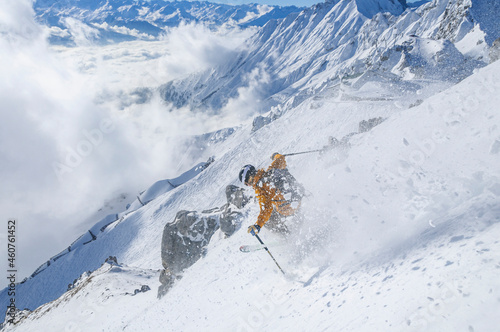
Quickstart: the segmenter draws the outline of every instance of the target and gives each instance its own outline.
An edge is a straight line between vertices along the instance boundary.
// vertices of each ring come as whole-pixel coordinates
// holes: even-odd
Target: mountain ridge
[[[435,0],[415,8],[408,8],[398,16],[380,12],[371,19],[359,12],[354,1],[335,1],[318,4],[281,20],[268,22],[261,31],[255,34],[233,62],[205,73],[194,74],[187,78],[170,82],[159,88],[164,100],[180,107],[219,109],[238,94],[238,89],[249,85],[248,77],[252,71],[258,68],[261,78],[270,73],[270,84],[264,80],[260,84],[265,86],[261,111],[290,100],[289,95],[309,95],[335,86],[346,77],[358,76],[367,71],[372,71],[391,76],[394,81],[405,80],[408,75],[426,80],[432,78],[419,72],[424,63],[414,63],[405,61],[415,44],[428,42],[442,48],[443,60],[421,59],[427,64],[441,67],[442,80],[456,82],[471,74],[472,70],[488,63],[488,46],[484,39],[498,39],[500,32],[493,32],[488,36],[477,33],[482,22],[476,20],[472,25],[468,20],[471,10],[471,6],[464,6],[462,0]],[[467,40],[468,53],[461,55],[462,62],[457,69],[445,64],[447,57],[453,57],[460,42]],[[441,43],[446,39],[450,39],[452,43]],[[456,22],[449,25],[446,20]]]
[[[293,6],[273,6],[253,4],[233,5],[212,3],[205,1],[188,1],[138,0],[120,1],[116,0],[84,1],[71,0],[51,2],[39,0],[34,3],[34,8],[37,20],[43,24],[47,25],[51,34],[49,40],[52,44],[75,45],[71,22],[75,21],[94,32],[88,36],[93,43],[102,44],[140,39],[149,40],[155,40],[169,28],[176,27],[181,24],[200,23],[215,27],[226,24],[243,28],[261,26],[271,19],[282,18],[293,12],[301,11],[301,8]]]

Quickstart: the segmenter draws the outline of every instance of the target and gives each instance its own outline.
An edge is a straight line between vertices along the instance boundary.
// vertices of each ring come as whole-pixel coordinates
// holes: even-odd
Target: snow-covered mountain
[[[282,18],[293,12],[297,12],[302,9],[294,6],[273,6],[253,4],[231,5],[197,1],[131,0],[124,1],[110,0],[91,1],[85,0],[59,1],[39,0],[34,3],[34,7],[38,20],[49,27],[51,35],[50,41],[55,44],[73,45],[79,34],[83,34],[89,39],[97,43],[103,43],[141,39],[150,40],[158,38],[167,28],[176,27],[181,24],[202,23],[215,27],[225,25],[245,27],[254,26],[262,26],[270,20]]]
[[[206,107],[218,109],[239,93],[239,89],[254,88],[262,100],[262,110],[266,111],[272,106],[289,102],[296,105],[306,98],[320,94],[340,94],[342,84],[363,85],[373,77],[391,84],[398,81],[411,81],[412,91],[418,88],[419,82],[438,81],[457,82],[471,74],[473,69],[486,65],[489,61],[488,50],[494,40],[500,36],[497,20],[500,10],[497,2],[450,0],[435,0],[415,8],[405,8],[404,3],[385,0],[367,1],[328,1],[318,4],[299,13],[289,15],[286,19],[269,21],[248,43],[247,47],[231,62],[209,71],[165,84],[162,88],[162,97],[178,106],[188,105],[194,108]]]
[[[216,159],[200,164],[178,178],[159,181],[141,194],[126,210],[100,220],[81,238],[39,268],[31,277],[16,286],[16,305],[27,310],[17,313],[17,323],[4,325],[2,331],[76,330],[101,331],[131,330],[212,331],[330,331],[492,331],[498,327],[500,206],[500,119],[496,108],[500,101],[500,61],[489,64],[494,42],[500,37],[497,2],[476,0],[436,0],[411,9],[403,1],[383,0],[360,1],[336,0],[322,3],[280,20],[270,20],[248,42],[232,62],[151,89],[179,107],[221,109],[236,96],[253,89],[251,95],[262,99],[261,110],[270,112],[256,121],[194,138],[193,145],[201,146]],[[162,299],[155,298],[162,261],[160,251],[163,229],[182,210],[209,211],[226,203],[225,189],[228,184],[239,185],[236,174],[244,163],[267,167],[274,152],[294,152],[321,148],[332,135],[343,143],[320,155],[302,155],[287,157],[288,167],[309,193],[303,204],[304,224],[283,246],[283,240],[263,230],[261,236],[270,248],[289,277],[282,276],[266,252],[239,253],[238,246],[257,241],[245,232],[259,212],[254,202],[243,208],[244,219],[230,238],[218,231],[212,236],[204,257],[191,266]],[[362,125],[372,118],[378,125],[369,131]],[[2,306],[10,301],[5,288],[0,294]]]

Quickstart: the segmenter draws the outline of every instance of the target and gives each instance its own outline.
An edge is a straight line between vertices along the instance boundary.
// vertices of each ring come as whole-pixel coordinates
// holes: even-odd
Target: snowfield
[[[28,284],[45,281],[44,291],[49,292],[55,278],[62,278],[81,266],[90,269],[90,261],[103,261],[109,254],[117,257],[119,265],[105,264],[89,276],[84,276],[72,289],[56,300],[42,306],[29,315],[17,326],[7,325],[3,331],[39,331],[41,326],[49,331],[196,331],[485,331],[497,329],[500,297],[499,269],[500,209],[500,122],[497,106],[500,102],[500,61],[480,70],[469,78],[409,109],[398,109],[393,101],[360,100],[348,102],[327,98],[306,102],[254,133],[248,124],[213,149],[216,161],[191,181],[166,193],[107,229],[97,240],[55,262],[54,266]],[[238,169],[248,161],[265,167],[273,151],[290,152],[320,147],[330,135],[339,138],[356,131],[359,121],[381,116],[388,119],[370,131],[351,136],[349,145],[326,153],[320,158],[314,154],[288,157],[289,168],[311,193],[304,203],[303,212],[306,218],[299,234],[294,234],[288,244],[270,249],[289,276],[282,276],[266,252],[240,253],[239,245],[256,242],[246,231],[258,212],[255,204],[250,204],[249,217],[232,237],[225,239],[218,232],[213,236],[206,256],[191,267],[163,299],[156,298],[158,272],[161,267],[159,250],[162,230],[179,209],[203,209],[223,204],[224,186],[235,182]],[[45,297],[42,293],[34,294],[35,289],[21,286],[18,292],[31,299]],[[264,230],[260,233],[265,242],[279,241]],[[152,290],[131,295],[145,284]],[[307,256],[301,260],[296,257],[307,248]]]

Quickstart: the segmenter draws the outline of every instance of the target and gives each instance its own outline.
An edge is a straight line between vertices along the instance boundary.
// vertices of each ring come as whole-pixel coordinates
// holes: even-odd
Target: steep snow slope
[[[392,81],[404,80],[410,78],[435,79],[433,67],[437,67],[441,81],[457,82],[471,74],[472,70],[488,63],[488,46],[491,40],[500,37],[499,31],[491,28],[492,16],[499,17],[500,12],[496,5],[489,6],[477,5],[482,1],[472,0],[435,0],[416,8],[407,8],[403,13],[403,6],[395,1],[359,1],[343,0],[320,3],[297,14],[292,14],[282,20],[269,22],[249,42],[247,47],[233,61],[202,74],[196,74],[184,79],[169,82],[162,87],[162,97],[178,106],[189,105],[194,108],[206,107],[218,109],[238,94],[241,88],[255,89],[261,100],[261,108],[266,111],[270,106],[287,102],[297,102],[326,89],[334,90],[342,79],[359,76],[368,71],[374,71]],[[435,49],[432,57],[415,62],[407,59],[412,50],[430,42]],[[416,82],[413,92],[422,86]],[[457,63],[450,63],[449,58],[454,58]],[[422,67],[428,68],[429,72],[421,71]]]
[[[170,191],[188,182],[202,172],[213,162],[212,158],[207,162],[200,163],[176,178],[157,181],[124,208],[114,213],[96,218],[101,213],[96,213],[94,221],[99,221],[61,252],[49,259],[35,270],[31,275],[18,286],[22,291],[16,295],[16,301],[18,308],[35,308],[60,296],[67,289],[68,283],[75,279],[81,274],[90,270],[94,270],[102,263],[101,259],[107,251],[89,256],[86,262],[76,262],[71,266],[67,266],[67,262],[73,261],[75,252],[82,253],[89,244],[94,248],[90,251],[97,249],[93,246],[95,240],[102,244],[101,237],[130,215],[153,200]],[[5,300],[7,295],[7,288],[1,291],[0,296]],[[60,267],[65,265],[68,269],[61,271]],[[50,279],[50,286],[46,285]]]
[[[500,228],[500,119],[496,108],[499,102],[500,62],[496,62],[455,86],[410,109],[399,109],[394,101],[365,99],[362,91],[351,89],[350,94],[360,93],[356,101],[322,98],[308,100],[254,133],[249,124],[215,147],[213,151],[227,151],[192,181],[169,192],[128,216],[91,244],[59,260],[39,278],[47,285],[59,281],[73,268],[101,262],[109,255],[117,256],[122,268],[105,266],[55,302],[49,303],[25,318],[18,326],[5,326],[4,331],[66,330],[114,331],[118,330],[221,331],[285,330],[304,331],[338,330],[353,331],[443,331],[447,330],[492,331],[498,326],[498,304],[500,296],[500,283],[497,277],[500,266],[499,244]],[[236,234],[226,240],[215,234],[208,248],[207,256],[188,269],[183,277],[164,298],[156,301],[154,273],[161,267],[159,249],[162,228],[179,209],[202,209],[222,203],[225,184],[236,183],[237,170],[245,163],[267,165],[274,151],[289,152],[321,147],[328,135],[342,137],[357,130],[358,121],[376,116],[388,117],[386,121],[369,132],[351,136],[349,145],[330,152],[319,159],[311,155],[288,157],[289,168],[312,194],[304,203],[303,212],[306,217],[300,234],[291,238],[287,246],[271,248],[284,269],[296,275],[288,279],[281,276],[265,252],[242,254],[237,249],[240,244],[256,241],[244,231],[258,213],[256,204],[249,207],[250,217]],[[19,286],[19,294],[40,296],[28,282]],[[154,290],[131,296],[144,283]],[[264,230],[261,238],[270,243],[276,240]],[[297,263],[297,255],[310,247],[306,258]],[[383,84],[378,92],[385,93]]]

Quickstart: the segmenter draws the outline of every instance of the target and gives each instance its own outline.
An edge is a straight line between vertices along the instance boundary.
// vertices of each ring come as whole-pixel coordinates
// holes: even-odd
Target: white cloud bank
[[[242,103],[235,99],[216,117],[183,109],[172,111],[154,92],[147,103],[136,104],[130,94],[138,88],[153,87],[195,71],[203,70],[222,63],[234,54],[234,49],[247,38],[252,31],[228,30],[212,31],[201,25],[186,25],[170,30],[161,41],[139,41],[98,47],[91,44],[89,39],[95,31],[83,29],[74,21],[65,21],[72,26],[72,33],[80,31],[77,48],[69,49],[50,47],[46,41],[49,30],[34,23],[30,0],[6,2],[0,14],[0,150],[0,219],[5,226],[9,218],[18,218],[17,240],[19,277],[28,276],[40,264],[67,246],[92,225],[81,223],[103,205],[105,201],[124,193],[136,194],[157,180],[174,176],[206,156],[196,155],[185,156],[187,147],[183,145],[186,135],[199,134],[217,129],[250,116],[251,110],[246,109],[243,116],[235,118],[235,113]],[[242,99],[249,98],[248,89],[242,89]],[[0,230],[2,241],[6,236],[7,226]],[[254,76],[250,82],[258,80]]]

